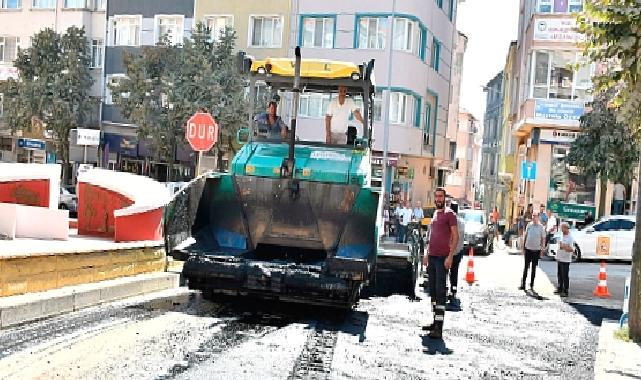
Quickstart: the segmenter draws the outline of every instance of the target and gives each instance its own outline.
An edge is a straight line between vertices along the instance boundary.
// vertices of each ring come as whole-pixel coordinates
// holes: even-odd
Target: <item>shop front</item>
[[[102,161],[103,167],[113,170],[117,170],[141,175],[145,175],[145,170],[144,159],[140,159],[137,152],[138,148],[138,139],[134,136],[128,136],[111,133],[103,133],[101,141],[102,153]]]
[[[546,166],[539,165],[539,170],[544,171],[541,180],[547,180],[547,193],[545,205],[550,210],[555,213],[562,219],[582,222],[585,218],[587,212],[596,218],[596,208],[597,204],[596,197],[597,180],[593,177],[582,174],[577,167],[570,165],[568,158],[570,151],[570,145],[577,135],[576,131],[553,129],[540,130],[539,141],[538,161]]]

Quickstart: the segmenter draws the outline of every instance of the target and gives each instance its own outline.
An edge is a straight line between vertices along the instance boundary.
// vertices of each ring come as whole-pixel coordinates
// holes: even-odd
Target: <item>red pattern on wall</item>
[[[84,235],[106,237],[114,237],[115,227],[114,210],[122,209],[133,204],[133,200],[119,193],[94,185],[88,183],[80,182],[78,186],[78,235]]]
[[[116,229],[114,239],[117,242],[140,241],[148,240],[155,241],[162,239],[162,227],[163,207],[131,215],[119,216],[116,220]]]
[[[0,202],[5,203],[12,203],[30,206],[49,207],[50,197],[50,183],[48,179],[36,179],[30,180],[24,179],[26,180],[4,181],[0,182]]]

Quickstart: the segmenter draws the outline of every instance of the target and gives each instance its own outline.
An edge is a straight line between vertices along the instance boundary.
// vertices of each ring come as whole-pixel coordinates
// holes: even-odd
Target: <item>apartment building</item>
[[[599,197],[597,180],[580,174],[567,160],[571,144],[579,130],[579,118],[584,112],[586,102],[590,100],[591,76],[593,65],[580,65],[586,61],[578,44],[584,37],[575,31],[576,24],[574,12],[583,10],[583,0],[521,0],[515,71],[511,92],[518,95],[518,104],[515,111],[512,132],[517,142],[515,151],[518,191],[514,195],[513,201],[520,210],[531,202],[536,208],[543,204],[563,218],[582,220],[584,212],[592,212],[594,216]]]
[[[245,0],[241,1],[195,0],[195,22],[203,22],[207,25],[216,33],[228,26],[235,29],[237,38],[236,45],[237,49],[243,51],[256,58],[279,57],[285,57],[289,54],[291,29],[290,24],[292,17],[292,5],[296,1],[288,0]]]
[[[373,111],[374,165],[381,169],[385,138],[384,133],[385,118],[389,119],[388,166],[387,188],[392,190],[391,201],[420,201],[424,204],[431,202],[433,189],[438,185],[444,186],[448,173],[454,169],[454,161],[450,156],[450,147],[455,148],[455,134],[448,135],[448,115],[451,98],[454,47],[460,37],[455,28],[457,2],[453,0],[404,1],[386,0],[371,0],[363,8],[363,2],[301,0],[293,3],[291,26],[290,55],[296,45],[302,46],[302,57],[349,61],[361,64],[375,58],[375,78],[378,91],[375,98]],[[324,115],[331,96],[302,93],[297,129],[303,139],[324,141]],[[361,134],[363,126],[354,123]],[[385,101],[388,90],[390,102]],[[391,77],[387,72],[391,65]]]
[[[499,157],[498,170],[498,190],[495,202],[508,227],[510,226],[516,216],[514,212],[512,199],[514,198],[515,191],[518,191],[518,181],[515,180],[516,161],[515,157],[516,147],[516,140],[511,131],[518,105],[517,92],[515,83],[518,83],[518,73],[515,69],[516,65],[517,41],[512,41],[509,46],[505,66],[503,70],[503,96],[501,134],[498,153]]]
[[[102,87],[102,70],[104,58],[105,20],[106,0],[0,0],[0,80],[18,77],[18,73],[13,64],[18,52],[18,48],[28,48],[32,36],[44,29],[50,28],[59,33],[64,33],[70,26],[83,27],[89,42],[92,55],[91,69],[94,82],[91,95],[100,98]],[[52,139],[41,131],[24,132],[20,131],[14,135],[2,122],[2,96],[0,93],[0,161],[15,162],[57,162]],[[89,147],[86,156],[83,147],[75,145],[75,140],[72,139],[70,150],[70,162],[77,162],[97,162],[97,147]],[[87,127],[99,128],[99,108],[97,107],[91,114],[87,123]]]
[[[479,121],[467,110],[461,109],[457,118],[458,124],[456,143],[457,145],[456,153],[457,167],[448,177],[448,182],[446,186],[447,193],[461,205],[473,207],[476,200],[476,189],[478,185],[478,176],[480,173],[480,159],[481,146],[480,142],[481,138]]]
[[[497,194],[503,189],[499,182],[498,170],[499,164],[499,147],[501,142],[502,136],[503,104],[503,71],[501,71],[483,87],[486,94],[486,108],[484,116],[483,131],[482,153],[480,177],[483,191],[483,199],[484,209],[489,213],[497,204]]]
[[[124,118],[113,104],[108,85],[115,85],[126,75],[122,56],[126,52],[139,54],[143,46],[154,46],[166,35],[173,44],[181,43],[185,37],[189,36],[194,25],[194,0],[139,0],[135,1],[121,0],[109,0],[107,10],[104,79],[105,83],[102,113],[102,166],[110,168],[140,174],[147,174],[156,171],[155,165],[163,166],[164,170],[158,170],[161,181],[167,172],[166,163],[154,162],[148,140],[138,141],[136,126]],[[175,154],[177,164],[173,178],[189,177],[193,175],[194,161],[194,153],[185,145],[177,144]]]

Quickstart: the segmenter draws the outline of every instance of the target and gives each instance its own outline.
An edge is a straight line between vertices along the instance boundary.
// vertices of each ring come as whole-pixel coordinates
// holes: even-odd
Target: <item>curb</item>
[[[604,320],[599,331],[599,339],[594,368],[595,380],[621,380],[637,378],[641,375],[641,363],[638,359],[641,355],[641,346],[635,343],[619,341],[613,336],[614,332],[619,326],[617,321],[608,321]]]
[[[78,310],[102,303],[147,293],[163,290],[178,288],[180,275],[176,273],[158,272],[126,277],[94,283],[65,287],[48,291],[0,298],[0,328],[7,327],[55,315]]]

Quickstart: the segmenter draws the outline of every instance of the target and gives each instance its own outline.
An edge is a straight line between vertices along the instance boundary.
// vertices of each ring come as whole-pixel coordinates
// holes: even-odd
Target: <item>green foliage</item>
[[[50,29],[45,29],[33,36],[31,45],[28,49],[20,50],[14,64],[19,73],[19,80],[9,79],[0,84],[0,92],[4,93],[4,101],[5,121],[12,130],[30,130],[32,125],[42,123],[52,134],[56,142],[59,157],[66,163],[68,162],[69,138],[70,130],[84,126],[92,109],[98,104],[98,100],[90,98],[90,90],[93,84],[89,68],[91,60],[87,39],[84,30],[76,27],[70,27],[63,35],[59,34]]]
[[[609,92],[599,94],[591,105],[591,110],[581,117],[581,129],[579,135],[572,144],[569,156],[570,163],[578,167],[583,173],[615,182],[630,183],[639,157],[639,133],[627,124],[618,122],[616,116],[615,110],[608,107],[610,99]]]
[[[218,146],[226,150],[233,149],[232,142],[237,130],[248,120],[248,112],[244,95],[243,80],[236,67],[233,53],[236,37],[233,29],[227,28],[218,41],[212,41],[209,30],[202,23],[198,23],[189,38],[184,39],[182,46],[172,46],[166,40],[156,46],[143,48],[139,55],[125,54],[124,61],[126,76],[116,85],[110,86],[114,103],[126,118],[138,126],[139,139],[151,138],[152,143],[150,148],[157,160],[164,160],[172,165],[175,160],[174,153],[177,142],[184,140],[184,127],[189,117],[202,108],[209,111],[216,119],[220,127]]]
[[[611,101],[616,108],[619,121],[627,123],[641,129],[641,60],[641,0],[586,0],[583,13],[578,16],[578,30],[586,36],[586,41],[583,45],[584,55],[592,61],[598,63],[597,73],[593,78],[596,93],[610,89],[616,89],[616,94]]]

